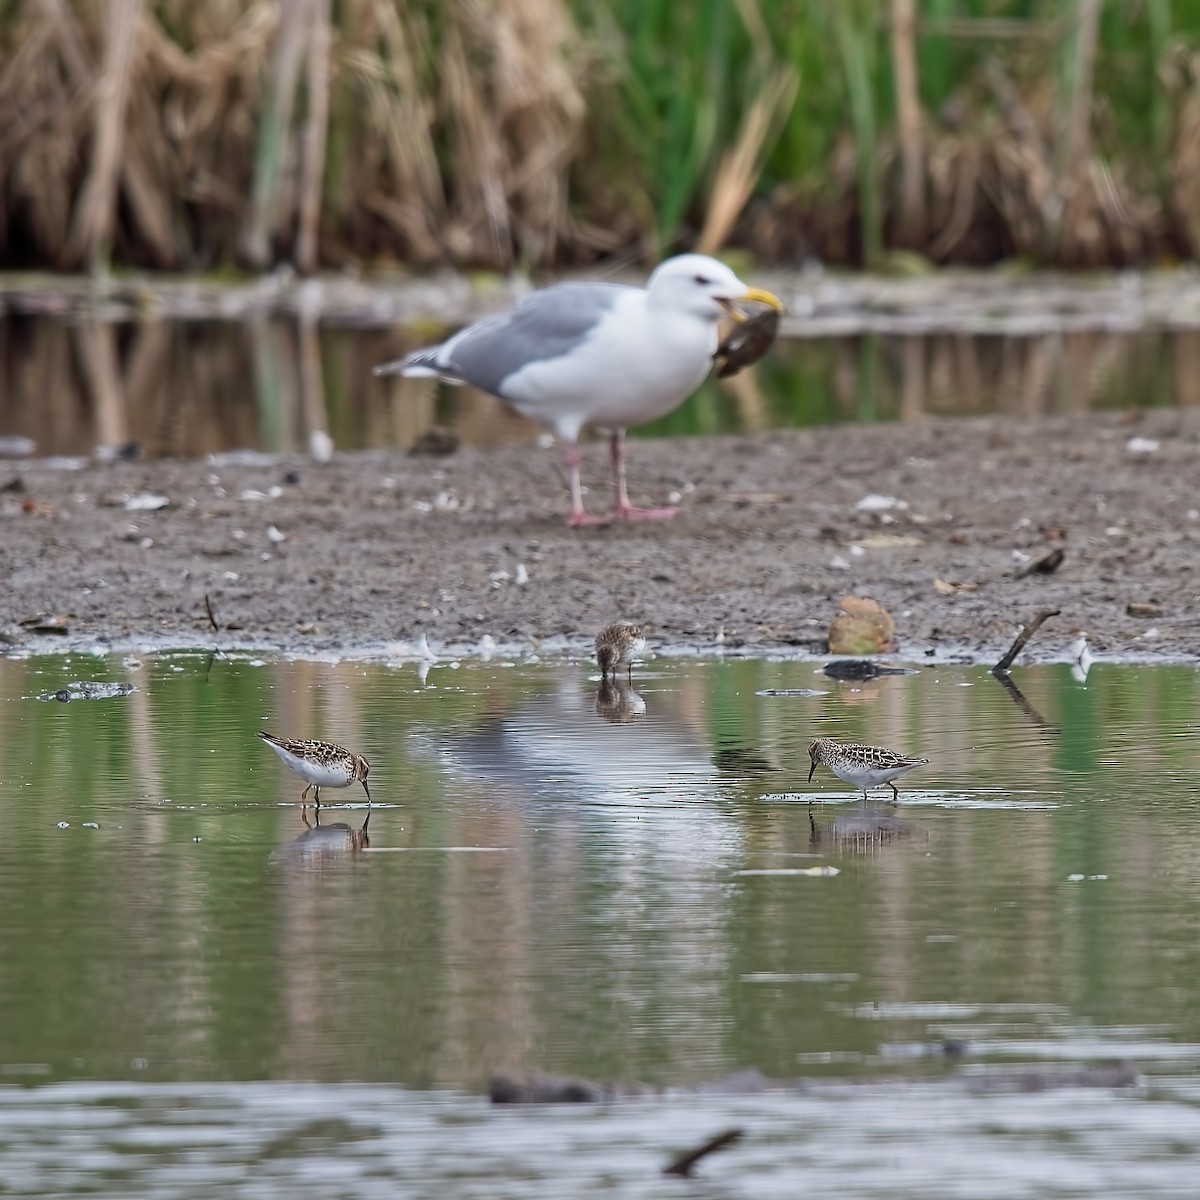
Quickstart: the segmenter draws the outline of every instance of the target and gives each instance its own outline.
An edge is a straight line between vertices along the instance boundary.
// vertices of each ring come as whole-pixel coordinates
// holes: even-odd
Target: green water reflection
[[[90,455],[96,447],[136,443],[150,456],[188,457],[245,448],[275,452],[308,451],[312,434],[327,434],[339,449],[408,448],[434,425],[451,427],[466,444],[481,446],[530,441],[541,431],[480,392],[417,380],[373,378],[371,367],[410,349],[423,339],[392,330],[328,328],[282,321],[214,322],[148,322],[134,326],[0,316],[0,375],[7,380],[0,435],[32,438],[39,454]],[[724,433],[833,423],[992,413],[1020,416],[1110,408],[1181,407],[1200,404],[1200,330],[1119,333],[1105,330],[1024,336],[971,336],[949,333],[841,336],[779,342],[759,366],[724,382],[711,379],[678,410],[636,432],[647,435]]]
[[[414,666],[231,661],[149,656],[142,667],[94,658],[0,660],[0,1069],[10,1078],[393,1080],[412,1087],[477,1086],[499,1065],[680,1083],[749,1064],[771,1075],[925,1073],[942,1067],[909,1051],[947,1036],[967,1038],[979,1056],[1033,1060],[1129,1054],[1152,1072],[1194,1065],[1200,1022],[1194,982],[1200,975],[1200,785],[1193,724],[1200,686],[1193,668],[1096,666],[1084,687],[1062,666],[1017,675],[1040,725],[982,670],[943,667],[851,686],[822,678],[811,663],[656,661],[634,679],[646,713],[598,701],[586,664],[437,665],[422,686]],[[299,784],[252,734],[259,726],[346,742],[372,761],[371,850],[305,857],[287,847],[302,835]],[[934,759],[902,783],[904,835],[847,843],[836,836],[864,807],[827,773],[807,785],[806,743],[819,733],[893,745]],[[79,679],[132,679],[139,691],[120,699],[62,704],[34,699]],[[325,823],[362,824],[365,800],[360,790],[326,793]],[[817,696],[760,696],[783,688],[821,688]],[[779,874],[825,864],[838,875]]]

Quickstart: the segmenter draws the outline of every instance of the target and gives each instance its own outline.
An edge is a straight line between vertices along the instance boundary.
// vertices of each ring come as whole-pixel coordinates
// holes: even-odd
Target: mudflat
[[[336,455],[329,463],[257,455],[112,463],[29,460],[0,463],[0,562],[5,580],[0,625],[9,644],[47,650],[104,644],[268,649],[287,654],[395,654],[424,635],[435,648],[470,654],[486,636],[509,652],[531,645],[586,650],[597,628],[620,616],[649,622],[652,646],[706,649],[819,652],[838,600],[847,593],[871,596],[894,614],[901,656],[999,657],[1021,623],[1043,608],[1061,609],[1025,651],[1030,659],[1065,656],[1077,630],[1086,630],[1093,650],[1118,655],[1192,656],[1200,643],[1200,413],[1185,409],[1028,418],[970,418],[630,442],[629,475],[634,504],[679,500],[675,520],[570,530],[558,448],[534,445],[429,457],[377,452]],[[586,501],[594,512],[607,507],[607,447],[598,439],[585,445]],[[1051,574],[1020,573],[1023,567],[1060,547],[1063,561]],[[38,616],[61,619],[67,633],[33,632]]]

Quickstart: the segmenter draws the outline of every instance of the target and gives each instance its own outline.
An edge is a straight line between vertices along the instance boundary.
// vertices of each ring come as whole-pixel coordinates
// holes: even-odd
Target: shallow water
[[[980,668],[939,666],[853,685],[826,679],[812,662],[654,660],[634,674],[635,691],[601,695],[587,663],[440,663],[421,680],[415,665],[292,663],[185,656],[0,660],[0,1077],[0,1177],[14,1194],[325,1196],[795,1195],[798,1186],[854,1196],[1192,1195],[1200,1134],[1200,1015],[1194,982],[1200,977],[1200,772],[1193,746],[1200,677],[1192,667],[1095,665],[1083,684],[1064,665],[1017,671],[1023,704]],[[257,727],[343,741],[371,759],[370,848],[355,854],[331,826],[359,827],[367,815],[362,789],[324,793],[323,851],[301,821],[298,782],[252,734]],[[491,1071],[505,1067],[653,1083],[677,1094],[592,1110],[491,1110],[481,1096]],[[864,804],[823,770],[809,785],[806,745],[818,733],[888,744],[934,760],[901,782],[901,805]],[[1108,1057],[1135,1061],[1139,1087],[973,1095],[967,1084],[1015,1068],[1060,1071]],[[809,1089],[744,1097],[679,1095],[680,1090],[744,1066]],[[700,1166],[701,1185],[660,1179],[669,1155],[735,1124],[746,1139]],[[133,682],[134,693],[68,702],[41,700],[79,681]],[[961,1061],[939,1053],[945,1039],[966,1043]]]
[[[434,425],[449,428],[467,445],[488,446],[534,440],[540,430],[475,389],[440,386],[426,380],[374,379],[371,367],[441,335],[440,329],[412,332],[295,325],[285,321],[217,322],[149,322],[139,326],[11,316],[0,317],[0,378],[5,379],[0,438],[29,438],[39,455],[90,455],[94,449],[136,443],[146,455],[192,457],[238,449],[307,452],[313,433],[328,435],[339,449],[408,448]],[[644,435],[722,433],[847,421],[914,420],[924,415],[1000,414],[1019,415],[1111,408],[1178,407],[1200,404],[1200,330],[1058,332],[1040,336],[972,336],[964,334],[865,335],[780,341],[759,366],[721,384],[711,379],[677,411],[637,432]]]

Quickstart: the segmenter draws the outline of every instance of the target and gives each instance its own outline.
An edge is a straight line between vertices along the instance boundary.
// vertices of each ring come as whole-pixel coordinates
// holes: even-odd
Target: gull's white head
[[[745,286],[728,267],[714,258],[698,254],[684,254],[665,261],[653,272],[647,284],[647,290],[651,303],[716,321],[735,301],[746,300],[767,304],[779,311],[783,309],[782,303],[771,293]]]

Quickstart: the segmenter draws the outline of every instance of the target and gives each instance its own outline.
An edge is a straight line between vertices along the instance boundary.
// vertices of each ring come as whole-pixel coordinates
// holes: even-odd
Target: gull
[[[651,275],[645,287],[595,282],[562,282],[531,293],[510,312],[472,324],[445,341],[376,367],[375,375],[400,374],[475,386],[548,429],[562,442],[571,495],[570,526],[602,523],[614,519],[654,519],[674,516],[674,507],[636,508],[630,503],[625,480],[625,429],[657,419],[677,408],[706,378],[718,348],[718,322],[724,313],[743,321],[736,302],[757,302],[782,313],[783,303],[771,293],[744,285],[728,267],[707,255],[684,254],[665,261]],[[603,516],[589,515],[582,504],[580,435],[586,426],[609,431],[615,499],[614,511]]]

